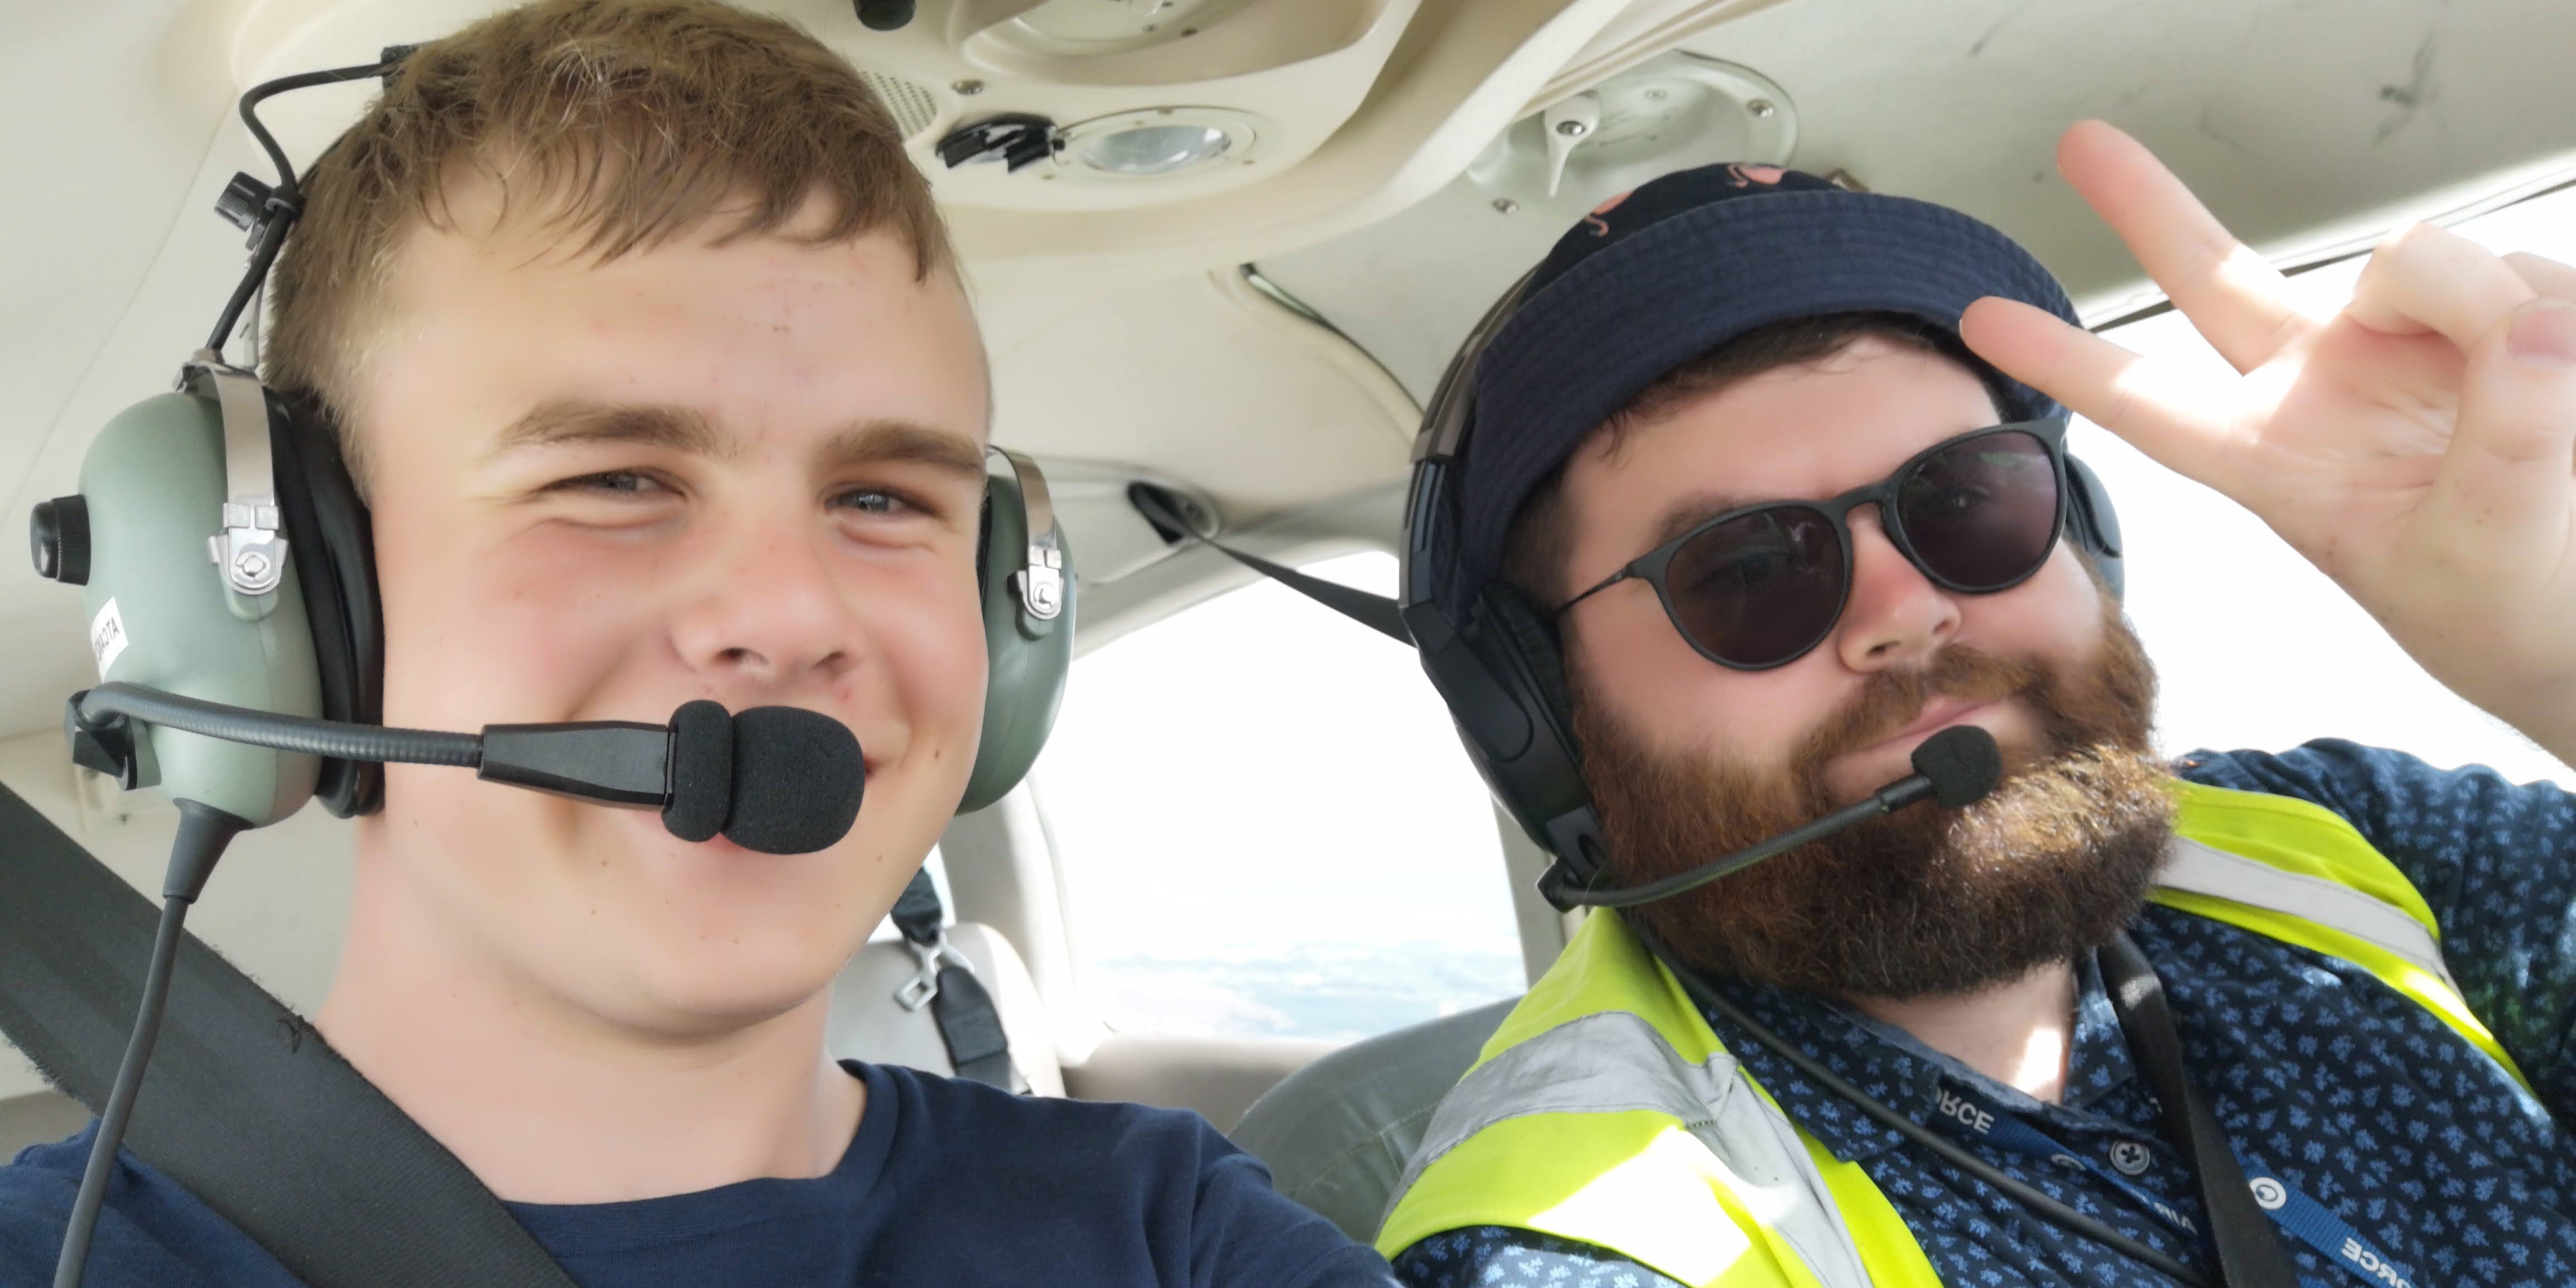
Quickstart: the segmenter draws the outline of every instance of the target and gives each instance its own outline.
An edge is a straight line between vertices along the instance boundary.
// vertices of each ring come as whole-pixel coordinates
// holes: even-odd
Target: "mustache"
[[[1802,823],[1836,805],[1821,763],[1894,735],[1937,700],[2024,702],[2041,727],[2035,745],[2006,752],[2011,771],[1993,795],[1963,811],[1918,811],[1876,820],[1637,913],[1685,959],[1727,977],[1826,996],[1900,998],[1964,993],[2092,950],[2133,917],[2162,858],[2172,822],[2165,767],[2151,749],[2154,671],[2114,605],[2103,605],[2103,636],[2090,658],[2004,658],[1955,644],[1914,667],[1859,676],[1841,704],[1766,763],[1652,745],[1599,700],[1586,671],[1572,673],[1575,723],[1615,876],[1624,885],[1653,880]]]
[[[1936,698],[1951,697],[1977,704],[2038,693],[2049,684],[2047,668],[2034,659],[2004,657],[1962,645],[1943,648],[1927,666],[1871,675],[1862,689],[1810,731],[1790,761],[1801,778],[1812,778],[1832,759],[1887,739],[1912,722]]]

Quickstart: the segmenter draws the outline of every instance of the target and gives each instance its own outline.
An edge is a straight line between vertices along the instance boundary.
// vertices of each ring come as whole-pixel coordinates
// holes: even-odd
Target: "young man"
[[[2576,991],[2576,797],[2339,742],[2160,761],[2151,751],[2153,673],[2118,611],[2116,531],[2076,498],[2053,398],[2250,507],[2354,595],[2435,675],[2565,760],[2576,743],[2576,270],[2417,227],[2382,247],[2343,313],[2313,318],[2140,147],[2096,122],[2063,140],[2061,168],[2245,380],[2230,390],[2182,391],[2077,326],[2058,286],[2019,246],[1959,213],[1761,167],[1713,167],[1652,182],[1566,234],[1481,357],[1446,544],[1459,598],[1519,594],[1552,630],[1611,884],[1634,887],[1752,844],[1907,777],[1911,753],[1939,729],[1975,724],[2001,746],[2003,783],[1964,810],[1923,803],[1635,912],[1595,912],[1436,1114],[1379,1241],[1412,1285],[2431,1283],[2542,1285],[2576,1281],[2576,1068],[2567,1055]],[[1705,992],[1649,954],[1657,941]]]
[[[849,725],[867,754],[866,804],[847,839],[824,852],[783,857],[675,839],[650,815],[487,786],[453,772],[391,768],[383,812],[362,820],[345,956],[316,1024],[338,1051],[481,1178],[582,1284],[1380,1284],[1384,1262],[1271,1191],[1263,1169],[1194,1116],[1139,1107],[1037,1100],[894,1068],[835,1064],[823,1048],[827,986],[896,899],[953,812],[974,762],[986,684],[975,554],[989,412],[985,356],[937,215],[889,120],[843,61],[789,25],[699,0],[550,0],[490,18],[417,51],[309,178],[309,206],[275,275],[268,380],[317,395],[335,414],[372,513],[387,640],[384,715],[390,725],[466,730],[492,722],[662,718],[686,700],[807,706]],[[286,1270],[192,1195],[127,1156],[89,1259],[89,1284],[288,1286]],[[0,1170],[0,1283],[49,1277],[87,1147],[87,1133]]]

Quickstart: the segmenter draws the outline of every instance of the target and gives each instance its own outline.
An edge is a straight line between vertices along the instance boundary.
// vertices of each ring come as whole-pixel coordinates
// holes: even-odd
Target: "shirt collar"
[[[2136,1078],[2138,1072],[2102,978],[2095,955],[2089,953],[2080,961],[2073,1037],[2064,1102],[2069,1108],[2090,1108],[2105,1095]]]
[[[1943,1079],[1970,1086],[2006,1109],[2049,1116],[2085,1109],[2135,1076],[2135,1068],[2094,959],[2089,954],[2080,961],[2066,1096],[2062,1106],[2045,1105],[1927,1046],[1908,1032],[1819,997],[1724,978],[1712,982],[1727,998],[1784,1040],[1877,1100],[1918,1123],[1931,1123]],[[1901,1143],[1904,1137],[1803,1075],[1722,1012],[1703,1015],[1727,1047],[1785,1111],[1840,1159],[1857,1162]]]

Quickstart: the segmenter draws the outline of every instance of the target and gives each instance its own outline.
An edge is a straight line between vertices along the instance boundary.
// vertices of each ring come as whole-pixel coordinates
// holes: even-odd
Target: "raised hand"
[[[2281,276],[2237,240],[2143,146],[2103,122],[2082,122],[2060,140],[2059,168],[2240,377],[2215,383],[2173,371],[2031,307],[1993,297],[1973,304],[1961,322],[1964,340],[1987,360],[2131,442],[2150,457],[2242,503],[2351,594],[2436,678],[2566,760],[2576,761],[2576,268],[2527,254],[2496,255],[2439,228],[2412,226],[2380,245],[2340,314],[2303,313]]]

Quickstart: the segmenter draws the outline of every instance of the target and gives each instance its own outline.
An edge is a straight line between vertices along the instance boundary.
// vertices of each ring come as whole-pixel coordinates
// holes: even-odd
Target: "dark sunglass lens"
[[[1776,666],[1801,654],[1826,632],[1839,612],[1844,598],[1845,563],[1836,527],[1822,512],[1786,505],[1742,515],[1699,533],[1676,550],[1663,578],[1669,605],[1682,629],[1707,652],[1738,667]]]
[[[1895,519],[1926,570],[1963,591],[1998,590],[2032,574],[2049,555],[2058,531],[2058,483],[2048,446],[2039,438],[2025,431],[2011,430],[1961,440],[1923,460],[1898,486]]]

